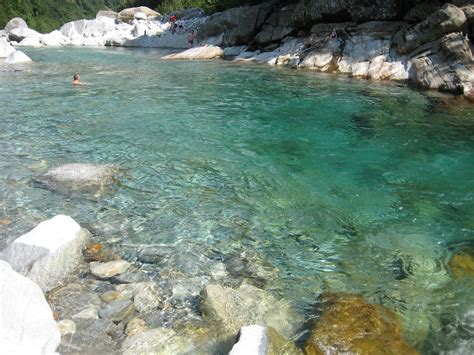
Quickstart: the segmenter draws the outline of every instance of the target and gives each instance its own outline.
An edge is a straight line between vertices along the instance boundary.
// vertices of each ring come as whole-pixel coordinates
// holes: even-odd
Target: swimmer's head
[[[75,73],[77,74],[74,74],[73,79],[75,80],[79,80],[80,79],[79,74]]]

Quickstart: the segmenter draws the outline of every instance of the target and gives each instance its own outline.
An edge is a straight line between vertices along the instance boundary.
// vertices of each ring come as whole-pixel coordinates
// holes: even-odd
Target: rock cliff
[[[299,0],[295,2],[271,2],[231,9],[211,16],[199,29],[199,41],[226,47],[224,52],[233,54],[237,60],[253,61],[328,72],[336,72],[373,80],[393,80],[406,81],[425,89],[433,89],[473,98],[474,67],[472,59],[472,45],[474,21],[474,6],[470,1],[456,0],[451,3],[440,1],[373,0],[362,1],[348,0]]]

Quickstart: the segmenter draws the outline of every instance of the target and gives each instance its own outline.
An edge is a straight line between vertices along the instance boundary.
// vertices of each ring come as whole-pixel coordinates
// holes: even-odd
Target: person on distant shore
[[[189,48],[192,48],[194,43],[195,38],[196,40],[196,35],[194,30],[193,30],[189,33],[188,38],[188,42]]]
[[[177,22],[176,24],[177,18],[175,15],[172,15],[169,20],[170,20],[171,24],[171,30],[172,34],[175,34],[177,27]]]
[[[75,85],[79,85],[83,84],[81,83],[79,74],[75,73],[77,74],[74,74],[72,84]]]

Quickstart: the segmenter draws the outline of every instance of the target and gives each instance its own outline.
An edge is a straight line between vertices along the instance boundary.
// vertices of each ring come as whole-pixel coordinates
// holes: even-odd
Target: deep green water
[[[228,275],[222,282],[234,286],[245,277],[291,301],[300,312],[309,318],[319,293],[329,290],[361,293],[368,302],[381,303],[402,315],[408,340],[424,353],[437,353],[461,348],[473,350],[474,304],[471,279],[453,279],[447,266],[450,256],[461,248],[473,248],[474,212],[474,109],[467,106],[446,107],[420,92],[396,85],[354,81],[341,77],[275,68],[238,65],[227,62],[162,62],[159,51],[106,49],[28,49],[33,64],[15,67],[0,66],[0,218],[9,218],[14,222],[0,227],[0,247],[42,221],[59,213],[69,214],[81,224],[90,228],[99,240],[112,242],[123,248],[130,259],[149,244],[167,250],[160,266],[144,265],[150,273],[162,271],[178,272],[184,280],[209,281],[214,263],[226,263]],[[121,185],[99,197],[67,196],[33,186],[30,179],[45,168],[71,162],[114,163],[125,169]],[[75,71],[90,85],[73,87],[70,83]]]

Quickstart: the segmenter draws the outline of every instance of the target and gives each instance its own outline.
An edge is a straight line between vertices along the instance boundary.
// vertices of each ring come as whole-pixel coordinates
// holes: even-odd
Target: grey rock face
[[[407,53],[424,44],[438,39],[444,35],[447,34],[460,31],[465,25],[467,21],[465,13],[459,8],[450,4],[445,4],[443,7],[429,16],[422,22],[406,30],[400,32],[395,36],[394,41],[400,54]]]
[[[9,264],[0,260],[0,353],[5,354],[51,354],[55,352],[60,340],[60,333],[57,325],[53,318],[51,310],[45,299],[42,291],[33,281],[13,271]]]
[[[214,14],[209,17],[207,22],[202,25],[198,33],[199,39],[217,36],[223,33],[223,37],[222,41],[224,46],[233,46],[250,42],[262,27],[266,19],[271,14],[272,6],[266,3],[252,7],[248,6],[230,9],[223,12]]]
[[[28,28],[28,26],[26,22],[21,18],[17,17],[13,18],[6,24],[6,25],[4,29],[8,34],[12,29],[19,28]]]
[[[58,215],[51,219],[41,223],[30,232],[20,237],[7,247],[0,257],[10,263],[15,270],[36,282],[45,292],[55,287],[63,280],[74,271],[82,258],[81,251],[90,235],[88,231],[82,228],[70,217],[62,215]]]
[[[112,165],[92,164],[73,163],[71,164],[66,164],[49,170],[44,174],[36,177],[32,180],[41,187],[62,192],[80,190],[93,190],[98,191],[106,186],[114,183],[117,179],[117,167]]]

